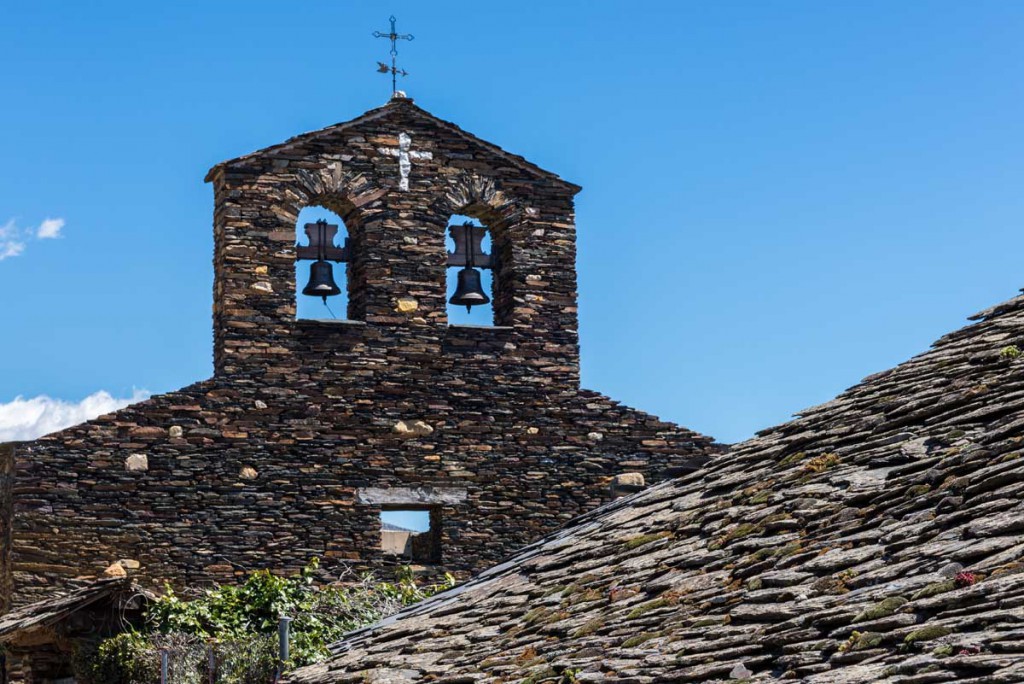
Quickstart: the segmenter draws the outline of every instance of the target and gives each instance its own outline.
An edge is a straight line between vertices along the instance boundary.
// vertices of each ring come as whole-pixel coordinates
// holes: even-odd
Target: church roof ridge
[[[310,142],[319,138],[387,116],[399,108],[403,108],[438,125],[446,130],[486,149],[490,152],[508,161],[517,167],[534,175],[557,183],[571,190],[574,194],[580,191],[582,187],[564,179],[553,172],[544,169],[521,156],[510,152],[463,129],[455,123],[440,118],[414,103],[413,98],[403,97],[393,97],[387,104],[372,109],[353,119],[294,136],[280,143],[220,162],[209,170],[204,180],[208,182],[212,181],[219,170],[242,164],[250,160],[274,154],[294,146]]]

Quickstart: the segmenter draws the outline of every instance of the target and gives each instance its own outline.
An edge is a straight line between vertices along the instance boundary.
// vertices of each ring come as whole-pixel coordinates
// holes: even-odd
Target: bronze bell
[[[322,297],[325,303],[328,296],[334,296],[339,295],[341,291],[334,279],[332,266],[328,261],[318,260],[311,264],[309,283],[302,290],[302,295],[313,296],[318,296]]]
[[[465,305],[468,313],[472,306],[487,304],[491,299],[483,292],[480,273],[475,268],[465,267],[459,271],[456,291],[448,302],[454,305]]]

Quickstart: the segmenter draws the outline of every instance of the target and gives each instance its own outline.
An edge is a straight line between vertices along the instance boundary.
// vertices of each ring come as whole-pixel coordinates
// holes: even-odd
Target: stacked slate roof
[[[838,397],[735,447],[702,470],[606,505],[465,584],[345,639],[327,662],[297,670],[289,681],[303,684],[353,682],[689,682],[790,680],[819,683],[886,682],[1024,682],[1024,297],[1018,297],[975,316],[976,323],[940,339],[931,350],[891,370],[870,377]]]
[[[19,639],[38,631],[44,630],[69,618],[76,613],[108,599],[140,593],[139,589],[131,582],[124,578],[103,578],[79,587],[75,588],[67,594],[22,606],[0,617],[0,643],[5,643]]]

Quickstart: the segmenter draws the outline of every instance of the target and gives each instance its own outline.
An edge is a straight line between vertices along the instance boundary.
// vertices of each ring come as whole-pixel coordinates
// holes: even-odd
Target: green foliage
[[[917,642],[934,640],[948,635],[952,633],[951,629],[944,625],[930,625],[914,631],[908,634],[905,638],[905,643],[909,645]]]
[[[839,645],[839,652],[847,652],[871,649],[879,646],[884,639],[884,635],[879,633],[853,631],[846,642]]]
[[[957,589],[954,578],[930,584],[926,586],[912,595],[911,600],[915,601],[921,599],[926,598]]]
[[[560,684],[575,684],[579,681],[578,676],[581,671],[581,668],[567,668],[561,672]]]
[[[270,675],[275,671],[277,664],[278,638],[274,635],[260,635],[231,641],[217,642],[214,647],[217,664],[217,682],[225,684],[263,684],[270,681]]]
[[[312,663],[328,656],[328,645],[350,631],[375,622],[454,584],[454,578],[447,574],[442,585],[418,586],[408,568],[401,569],[393,582],[383,582],[368,576],[358,582],[320,587],[313,582],[319,564],[316,558],[295,577],[281,577],[264,570],[252,572],[242,584],[213,587],[194,599],[184,598],[167,585],[165,593],[148,607],[144,631],[123,633],[99,643],[88,653],[78,654],[78,678],[86,684],[149,684],[158,680],[159,648],[170,649],[172,666],[180,670],[173,680],[177,684],[201,684],[207,676],[207,651],[212,645],[218,661],[218,681],[227,684],[263,684],[269,680],[277,664],[277,632],[280,615],[292,617],[289,668]]]
[[[146,636],[133,632],[125,632],[98,644],[94,644],[88,652],[79,654],[76,664],[81,671],[76,678],[90,684],[132,684],[136,682],[150,682],[159,681],[159,657],[153,645]]]
[[[856,616],[853,621],[854,623],[874,620],[891,615],[897,611],[908,602],[905,598],[898,596],[895,596],[886,598],[880,602],[866,609]]]
[[[625,541],[625,547],[630,550],[635,549],[652,542],[673,536],[672,533],[667,531],[663,531],[656,533],[639,535],[630,538]]]
[[[211,642],[194,635],[178,633],[167,634],[155,633],[127,632],[105,640],[86,652],[80,652],[75,662],[76,680],[82,684],[151,684],[159,681],[160,651],[166,649],[169,655],[169,680],[174,684],[204,684],[209,681],[208,650],[212,645],[217,658],[217,684],[266,684],[271,678],[277,665],[277,637],[272,635],[257,635],[239,639]]]
[[[675,605],[676,599],[671,596],[662,596],[651,601],[642,604],[633,609],[627,616],[626,620],[632,620],[641,617],[651,611],[670,606]]]
[[[723,546],[734,540],[742,538],[761,531],[762,528],[759,525],[751,523],[740,523],[735,526],[719,540]]]
[[[573,636],[578,638],[590,635],[601,629],[604,625],[603,619],[596,618],[589,621],[576,630]]]
[[[547,680],[555,681],[558,676],[557,672],[549,666],[546,666],[530,674],[521,681],[521,684],[538,684]]]
[[[1021,350],[1015,345],[1010,345],[1001,349],[999,355],[1002,360],[1013,360],[1021,356],[1022,354]]]
[[[626,639],[622,644],[622,648],[631,648],[636,647],[652,639],[659,637],[661,633],[655,632],[645,632]]]
[[[789,455],[785,457],[780,460],[778,465],[783,467],[792,465],[801,461],[806,458],[806,453],[802,451]]]

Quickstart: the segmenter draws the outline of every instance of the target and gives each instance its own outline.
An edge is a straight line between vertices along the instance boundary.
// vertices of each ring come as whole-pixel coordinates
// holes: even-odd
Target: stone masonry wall
[[[386,504],[431,505],[440,524],[441,567],[464,577],[608,499],[608,479],[629,470],[656,480],[660,472],[717,450],[711,440],[579,388],[573,196],[579,189],[430,115],[401,98],[362,117],[216,167],[209,176],[215,191],[214,377],[18,448],[11,558],[17,603],[74,576],[95,574],[117,558],[140,560],[144,581],[196,584],[263,566],[285,572],[321,555],[327,569],[381,567],[379,511]],[[295,320],[295,222],[303,206],[322,205],[344,217],[352,243],[349,321]],[[476,216],[490,229],[496,261],[495,328],[447,325],[445,228],[452,213]],[[401,133],[410,137],[415,156],[403,191],[395,151]]]
[[[14,444],[0,444],[0,614],[9,610],[12,596],[12,572],[10,551],[12,543],[13,492],[13,481],[15,461]]]

